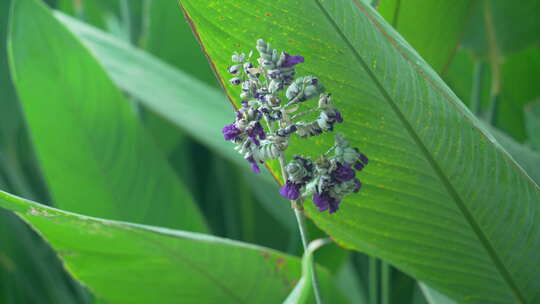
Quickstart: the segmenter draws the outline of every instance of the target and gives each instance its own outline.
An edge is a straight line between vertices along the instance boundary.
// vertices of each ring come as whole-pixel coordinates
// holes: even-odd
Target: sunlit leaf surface
[[[487,302],[491,303],[532,302],[538,299],[540,263],[536,253],[540,248],[540,222],[536,221],[540,200],[538,188],[436,74],[400,36],[368,5],[359,1],[249,1],[199,1],[181,0],[181,4],[186,16],[193,25],[222,82],[227,83],[230,54],[234,51],[250,51],[258,38],[265,38],[276,48],[303,55],[306,59],[298,73],[317,75],[333,95],[336,105],[344,114],[346,124],[337,128],[370,157],[371,161],[360,177],[364,184],[362,193],[345,199],[341,210],[335,215],[319,213],[307,201],[307,212],[316,223],[344,246],[376,255],[461,302]],[[333,143],[330,135],[311,140],[308,146],[295,139],[291,144],[287,155],[302,153],[314,156],[326,150]],[[239,104],[238,89],[225,85],[227,93],[235,103]]]
[[[13,76],[42,168],[56,205],[64,209],[89,215],[196,231],[206,231],[205,223],[189,192],[178,179],[144,129],[140,125],[133,108],[116,87],[92,55],[51,13],[44,5],[33,0],[18,0],[13,7],[11,25],[11,63]]]

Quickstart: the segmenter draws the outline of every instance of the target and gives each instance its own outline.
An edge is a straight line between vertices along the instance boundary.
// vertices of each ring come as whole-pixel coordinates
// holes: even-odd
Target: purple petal
[[[260,144],[259,138],[261,140],[266,138],[266,135],[262,126],[259,122],[256,122],[247,132],[248,135],[250,139],[255,145],[259,146]]]
[[[364,163],[364,165],[367,165],[369,161],[368,157],[365,154],[361,153],[360,152],[359,158],[362,163]]]
[[[246,158],[246,160],[251,164],[251,168],[254,173],[259,174],[261,172],[259,167],[255,160],[254,159],[252,155]]]
[[[342,116],[340,112],[336,110],[335,116],[335,120],[339,123],[343,123],[343,121],[344,121]]]
[[[257,174],[259,174],[261,172],[259,167],[256,163],[252,163],[251,166],[252,171]]]
[[[237,119],[241,119],[243,115],[243,111],[244,113],[243,109],[239,109],[241,110],[236,111],[236,115]]]
[[[329,212],[330,214],[335,213],[339,208],[339,204],[342,202],[338,200],[332,198],[329,205]]]
[[[239,135],[242,133],[240,129],[239,129],[233,124],[229,124],[231,125],[227,125],[222,129],[222,133],[224,136],[225,140],[232,141],[239,139]]]
[[[321,194],[317,193],[313,195],[313,200],[314,204],[318,207],[318,210],[322,212],[328,210],[329,210],[329,213],[333,213],[337,211],[339,208],[339,204],[342,202],[332,197],[328,192],[324,192]]]
[[[355,175],[355,171],[347,164],[343,165],[339,164],[337,168],[333,171],[333,178],[338,181],[341,182],[345,182],[349,181],[353,179]]]
[[[328,209],[329,207],[329,202],[326,194],[325,196],[324,193],[321,195],[317,193],[316,192],[313,196],[313,200],[314,204],[318,207],[318,210],[322,212]]]
[[[359,171],[363,170],[364,166],[364,165],[361,161],[357,161],[356,163],[355,161],[354,168],[358,171]]]
[[[304,57],[300,56],[292,56],[287,53],[284,53],[285,57],[285,61],[282,63],[282,67],[291,67],[297,64],[305,62],[304,61]]]
[[[243,81],[240,78],[236,77],[231,79],[230,78],[230,83],[234,85],[241,85],[239,84]]]
[[[281,187],[280,190],[280,195],[291,200],[297,200],[300,195],[300,185],[294,183],[288,180],[287,180],[286,184]]]
[[[358,193],[361,190],[362,184],[359,179],[354,179],[355,187],[353,190],[354,193]]]

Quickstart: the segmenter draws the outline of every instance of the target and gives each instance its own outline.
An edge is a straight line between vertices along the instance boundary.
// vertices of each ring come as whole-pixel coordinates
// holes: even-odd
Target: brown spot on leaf
[[[268,252],[264,251],[262,251],[261,254],[264,259],[267,260],[270,258],[270,254]]]
[[[270,17],[272,16],[272,14],[268,12],[265,14],[265,16]]]
[[[283,267],[286,262],[284,258],[280,257],[276,259],[276,267],[278,271],[281,271]]]

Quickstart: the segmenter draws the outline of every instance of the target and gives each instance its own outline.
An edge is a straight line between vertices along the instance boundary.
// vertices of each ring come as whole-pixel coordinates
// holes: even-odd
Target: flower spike
[[[268,159],[283,159],[284,153],[288,147],[291,136],[296,135],[302,139],[333,131],[336,123],[343,123],[344,119],[341,113],[333,104],[331,94],[325,93],[325,89],[319,78],[312,76],[296,77],[295,66],[305,61],[304,57],[273,49],[269,44],[260,38],[255,45],[260,57],[253,61],[251,51],[247,57],[244,53],[236,53],[231,57],[233,64],[226,69],[233,76],[229,81],[232,85],[239,87],[242,106],[236,113],[236,120],[222,129],[224,139],[236,144],[235,149],[242,154],[255,173],[260,173],[260,166]],[[283,169],[288,178],[278,193],[294,202],[301,202],[310,196],[318,210],[333,213],[338,210],[343,199],[347,194],[359,192],[363,183],[357,178],[357,173],[365,168],[369,161],[366,155],[351,146],[343,135],[335,134],[335,143],[330,150],[313,161],[308,157],[296,155]],[[318,117],[312,121],[300,120],[301,117],[318,111]],[[311,109],[298,113],[299,109],[310,105]],[[309,101],[318,97],[317,104]],[[334,155],[330,156],[330,151],[334,151]]]

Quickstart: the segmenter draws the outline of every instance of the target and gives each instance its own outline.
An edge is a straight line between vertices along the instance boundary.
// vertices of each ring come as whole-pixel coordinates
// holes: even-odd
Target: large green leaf
[[[230,123],[233,118],[227,119],[222,113],[234,113],[224,96],[220,91],[193,78],[186,73],[176,69],[152,56],[78,21],[58,12],[55,16],[70,28],[81,40],[99,59],[116,85],[125,90],[138,99],[146,106],[182,128],[196,139],[216,151],[221,150],[223,155],[239,164],[246,165],[241,155],[231,149],[222,149],[227,146],[219,130],[226,124]]]
[[[538,302],[540,262],[536,255],[540,247],[540,222],[534,219],[538,216],[540,200],[539,189],[424,61],[370,6],[356,0],[318,1],[314,0],[280,1],[232,1],[222,2],[181,0],[186,17],[193,25],[222,82],[226,84],[227,70],[231,53],[238,50],[249,51],[259,37],[266,39],[277,48],[306,57],[306,63],[298,70],[299,74],[316,74],[333,95],[336,105],[345,114],[346,124],[338,130],[345,133],[354,145],[365,151],[372,161],[360,177],[364,183],[363,193],[345,199],[342,209],[335,215],[320,213],[308,202],[306,208],[308,215],[337,241],[346,247],[366,252],[385,259],[404,271],[462,302]],[[314,156],[326,150],[332,143],[331,136],[324,136],[305,144],[293,139],[287,155],[308,153]],[[237,89],[225,85],[228,95],[238,104]]]
[[[25,303],[88,303],[85,292],[66,274],[54,252],[32,231],[20,219],[10,212],[5,210],[0,210],[0,303],[6,304]],[[0,176],[0,189],[13,191],[31,199],[42,194],[39,187],[33,181],[40,181],[40,175],[31,169],[34,163],[31,150],[23,146],[28,140],[23,124],[22,116],[8,68],[7,51],[7,30],[11,0],[2,0],[0,4]]]
[[[384,0],[379,3],[378,10],[383,17],[408,41],[437,72],[442,72],[449,63],[455,53],[464,31],[467,19],[469,15],[472,1],[468,0],[449,1],[443,0],[434,0],[430,1],[416,0],[409,0],[405,1],[397,0]]]
[[[56,17],[78,36],[87,47],[91,49],[98,59],[102,63],[113,80],[117,85],[136,98],[145,106],[177,126],[203,144],[227,159],[241,166],[251,174],[249,182],[256,195],[266,209],[286,226],[296,231],[296,222],[287,202],[283,197],[278,194],[276,185],[270,174],[265,174],[254,176],[246,161],[223,140],[223,136],[219,130],[226,124],[230,124],[233,113],[231,106],[226,103],[225,96],[217,89],[207,85],[196,79],[185,72],[178,70],[150,55],[104,33],[61,13],[57,13]],[[141,75],[141,77],[129,77],[132,75]]]
[[[95,293],[110,303],[280,303],[293,288],[301,272],[301,259],[265,248],[202,234],[100,219],[67,212],[37,204],[0,191],[0,206],[14,211],[32,226],[46,239],[65,261],[68,270]],[[330,288],[331,284],[327,271],[319,267],[324,295],[333,299],[332,303],[343,303],[340,295]]]
[[[179,180],[139,123],[133,110],[91,54],[51,13],[43,4],[33,0],[15,0],[12,12],[10,48],[12,72],[42,167],[56,205],[61,208],[96,216],[198,231],[206,230],[204,220],[187,190]]]

